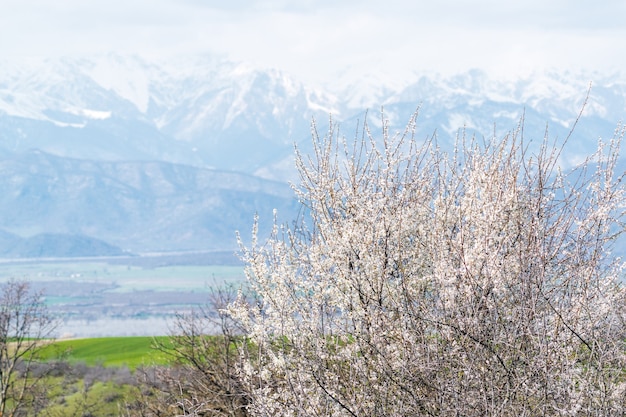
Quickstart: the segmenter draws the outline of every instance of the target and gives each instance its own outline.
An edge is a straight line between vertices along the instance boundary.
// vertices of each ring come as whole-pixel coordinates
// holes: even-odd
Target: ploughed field
[[[206,307],[211,288],[225,285],[242,283],[243,279],[243,267],[233,254],[225,253],[162,255],[116,258],[25,260],[7,260],[0,263],[0,279],[4,282],[10,278],[25,279],[31,282],[34,289],[43,292],[49,311],[59,318],[59,325],[54,336],[58,338],[117,336],[148,336],[169,334],[172,321],[176,314],[190,312],[193,308]]]

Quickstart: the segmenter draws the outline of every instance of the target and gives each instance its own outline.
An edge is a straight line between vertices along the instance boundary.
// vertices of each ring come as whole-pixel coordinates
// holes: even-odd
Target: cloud
[[[487,67],[502,73],[554,66],[589,67],[605,70],[623,67],[626,59],[619,54],[626,30],[622,22],[626,7],[621,1],[611,0],[593,3],[583,0],[535,0],[503,2],[498,0],[440,0],[435,2],[352,0],[341,1],[235,0],[226,2],[209,0],[95,0],[87,2],[76,0],[40,1],[34,0],[4,0],[0,9],[0,55],[37,54],[65,55],[114,52],[143,54],[153,56],[214,52],[264,65],[285,69],[308,81],[323,81],[342,68],[350,66],[355,71],[386,71],[391,74],[409,70],[429,69],[444,72],[459,71],[472,67]]]

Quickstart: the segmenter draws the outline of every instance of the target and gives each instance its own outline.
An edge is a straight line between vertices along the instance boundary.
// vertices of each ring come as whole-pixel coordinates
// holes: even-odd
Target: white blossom
[[[314,125],[314,156],[296,155],[302,183],[294,188],[299,200],[309,210],[310,219],[292,229],[276,226],[270,240],[242,249],[252,298],[242,295],[228,310],[246,331],[243,374],[249,379],[252,415],[335,416],[398,416],[431,415],[496,416],[577,415],[617,416],[626,411],[625,385],[626,376],[623,262],[610,256],[610,246],[623,230],[624,188],[614,173],[622,131],[583,165],[565,173],[557,166],[559,151],[551,148],[547,138],[538,149],[527,147],[520,129],[503,138],[486,142],[461,137],[452,155],[445,154],[431,142],[421,143],[414,138],[415,115],[405,132],[392,136],[384,123],[381,141],[364,125],[364,141],[339,139],[332,121],[327,135],[320,138]]]

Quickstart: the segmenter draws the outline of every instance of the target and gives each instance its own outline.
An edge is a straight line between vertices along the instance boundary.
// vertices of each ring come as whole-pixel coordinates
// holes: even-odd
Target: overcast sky
[[[542,69],[599,70],[605,72],[620,70],[626,63],[626,2],[622,0],[477,0],[473,1],[455,0],[377,0],[308,0],[298,1],[276,0],[19,0],[0,0],[0,55],[5,58],[20,55],[85,55],[111,52],[135,53],[149,57],[172,57],[179,54],[218,53],[230,58],[285,70],[305,82],[323,82],[345,67],[358,74],[377,73],[400,77],[408,71],[435,71],[449,74],[477,67],[501,74],[517,74]]]

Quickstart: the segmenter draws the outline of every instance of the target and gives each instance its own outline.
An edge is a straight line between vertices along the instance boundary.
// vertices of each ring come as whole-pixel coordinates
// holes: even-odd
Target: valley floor
[[[167,256],[102,259],[27,261],[0,262],[0,277],[30,280],[34,289],[43,292],[49,311],[57,317],[60,323],[54,336],[60,338],[114,336],[149,336],[169,334],[171,321],[177,314],[189,312],[193,309],[206,306],[211,288],[243,282],[243,267],[231,258],[218,258],[207,255],[206,262],[199,262],[197,253],[192,264],[184,264],[184,258]]]

